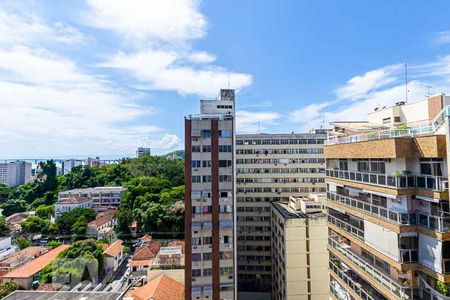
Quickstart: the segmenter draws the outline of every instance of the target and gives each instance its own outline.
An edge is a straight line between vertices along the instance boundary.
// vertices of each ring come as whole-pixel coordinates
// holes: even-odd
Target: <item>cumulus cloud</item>
[[[450,31],[441,31],[439,32],[438,32],[434,35],[433,40],[434,43],[439,45],[448,44],[450,43]]]
[[[281,118],[280,114],[275,112],[254,112],[242,110],[236,112],[236,123],[237,131],[241,133],[251,133],[262,132],[267,129],[272,125],[276,125],[278,120]]]
[[[89,10],[86,22],[92,26],[100,28],[114,31],[122,35],[129,40],[154,43],[157,41],[163,41],[176,42],[199,38],[205,36],[207,23],[205,18],[199,11],[199,1],[193,0],[129,0],[125,1],[107,0],[86,0]]]
[[[239,90],[252,84],[252,78],[250,74],[230,71],[219,65],[212,64],[217,59],[214,55],[205,51],[196,51],[192,49],[192,41],[206,36],[207,21],[199,9],[200,1],[192,0],[172,0],[150,1],[142,0],[122,1],[100,0],[87,0],[88,10],[87,25],[116,32],[130,48],[120,50],[104,62],[101,66],[123,71],[139,82],[138,87],[153,90],[176,91],[181,94],[197,94],[203,96],[215,96],[220,88],[227,87],[229,81],[230,87]]]

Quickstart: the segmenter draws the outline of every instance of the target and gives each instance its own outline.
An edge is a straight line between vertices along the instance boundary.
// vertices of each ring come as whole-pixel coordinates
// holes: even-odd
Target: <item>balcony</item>
[[[419,293],[420,299],[441,300],[450,300],[450,296],[446,296],[442,294],[442,293],[437,286],[435,281],[431,280],[430,279],[427,275],[420,273],[418,277],[419,289]]]
[[[416,136],[434,134],[433,126],[424,125],[426,126],[418,126],[410,128],[404,129],[397,129],[387,130],[358,135],[353,135],[339,138],[334,136],[330,137],[325,141],[325,145],[331,145],[352,143],[359,142],[371,141],[403,137],[414,137]]]
[[[330,258],[329,265],[329,269],[339,278],[350,288],[363,300],[387,300],[387,298],[383,296],[377,291],[374,289],[366,282],[362,279],[354,272],[350,269],[345,270],[341,263],[333,262]]]
[[[372,264],[362,259],[361,256],[357,255],[350,250],[348,245],[339,243],[338,241],[330,237],[328,239],[328,245],[334,249],[365,273],[367,277],[376,282],[382,287],[393,294],[403,299],[412,299],[413,290],[411,286],[413,284],[405,280],[398,279],[398,281],[393,279],[388,275],[374,267]]]
[[[447,189],[444,183],[448,179],[440,176],[416,175],[406,176],[395,176],[383,174],[338,170],[326,169],[326,176],[328,177],[362,183],[367,184],[376,185],[389,188],[401,189],[416,188],[421,188],[438,191],[443,191]]]
[[[328,222],[333,225],[349,233],[359,239],[363,241],[364,241],[364,230],[350,223],[351,221],[341,219],[336,216],[329,214],[328,213],[327,218]]]
[[[384,207],[372,204],[362,200],[352,197],[345,196],[335,193],[327,192],[327,196],[328,200],[344,205],[348,207],[384,220],[391,223],[398,225],[412,225],[416,224],[417,216],[415,212],[411,213],[401,212],[390,210]]]

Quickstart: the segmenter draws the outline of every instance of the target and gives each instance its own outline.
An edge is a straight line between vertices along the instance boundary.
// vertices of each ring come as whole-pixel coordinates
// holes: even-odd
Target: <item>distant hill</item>
[[[170,152],[166,154],[162,155],[161,156],[165,158],[177,158],[184,159],[185,157],[185,151],[183,150],[176,150],[171,152]]]

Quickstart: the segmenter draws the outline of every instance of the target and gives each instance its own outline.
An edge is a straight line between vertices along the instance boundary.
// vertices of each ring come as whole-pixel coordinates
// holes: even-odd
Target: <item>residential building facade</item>
[[[185,229],[185,296],[187,300],[194,299],[235,299],[235,245],[233,241],[235,237],[235,159],[234,155],[235,143],[235,95],[234,90],[226,89],[220,91],[220,96],[218,100],[201,100],[200,114],[186,116],[185,121]]]
[[[340,299],[449,299],[445,288],[450,282],[450,219],[448,185],[448,168],[450,99],[444,95],[437,95],[421,101],[410,103],[399,102],[395,106],[374,110],[365,122],[336,122],[324,149],[327,167],[326,173],[329,239],[330,298]]]
[[[64,202],[69,199],[76,197],[82,200],[88,200],[92,201],[92,207],[98,211],[105,210],[112,207],[118,207],[125,192],[125,188],[121,187],[96,187],[94,188],[76,189],[64,191],[58,194],[58,202]]]
[[[19,161],[0,163],[0,183],[2,183],[11,186],[18,186],[24,184],[28,182],[32,179],[32,164],[27,162],[17,160]]]
[[[270,203],[276,201],[288,201],[290,196],[298,197],[307,195],[313,192],[325,192],[325,161],[323,155],[323,145],[327,136],[325,130],[318,129],[309,133],[275,134],[251,134],[237,135],[236,141],[237,199],[237,242],[238,290],[243,299],[247,297],[255,297],[254,292],[267,294],[266,298],[270,299],[272,281],[271,236],[271,208]]]
[[[151,150],[150,148],[140,147],[139,147],[136,152],[136,156],[139,158],[144,156],[147,155],[151,155]]]
[[[279,300],[308,299],[329,300],[329,292],[324,288],[329,286],[327,242],[327,227],[324,201],[326,193],[322,194],[312,194],[306,197],[290,197],[289,202],[271,202],[272,268],[272,299]]]
[[[62,172],[63,174],[67,174],[74,168],[78,166],[82,166],[84,161],[83,160],[75,159],[67,159],[69,160],[64,160],[62,163]]]

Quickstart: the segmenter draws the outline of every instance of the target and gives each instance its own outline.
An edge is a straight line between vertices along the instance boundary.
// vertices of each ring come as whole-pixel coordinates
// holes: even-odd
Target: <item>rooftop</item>
[[[184,300],[184,285],[173,279],[165,275],[161,275],[154,279],[145,285],[134,290],[130,290],[125,297],[134,299],[135,300],[169,300]]]
[[[283,202],[272,202],[272,204],[279,213],[286,219],[292,219],[307,218],[308,216],[300,211],[296,211],[291,208],[290,208],[288,204]]]
[[[105,187],[98,187],[90,188],[76,189],[68,190],[60,192],[61,193],[80,193],[84,192],[85,193],[92,192],[109,191],[107,192],[114,191],[123,191],[126,189],[122,187],[113,187],[107,186]]]
[[[68,198],[65,198],[62,200],[55,203],[56,205],[61,204],[75,204],[87,202],[92,201],[91,199],[84,198],[77,196],[72,196]]]
[[[22,261],[25,261],[33,258],[47,252],[49,248],[44,246],[30,246],[0,261],[0,265],[3,266],[12,265],[16,265]]]
[[[110,256],[115,257],[119,255],[121,251],[123,251],[124,246],[122,245],[123,241],[121,240],[116,240],[116,241],[109,245],[109,246],[104,252],[105,255],[109,255]]]
[[[4,298],[4,300],[114,300],[119,299],[120,293],[104,292],[81,292],[59,291],[16,291]]]
[[[2,276],[4,278],[27,278],[32,276],[40,271],[57,257],[59,253],[60,253],[71,246],[63,244],[54,249],[53,249],[46,253],[40,256],[26,264]]]

